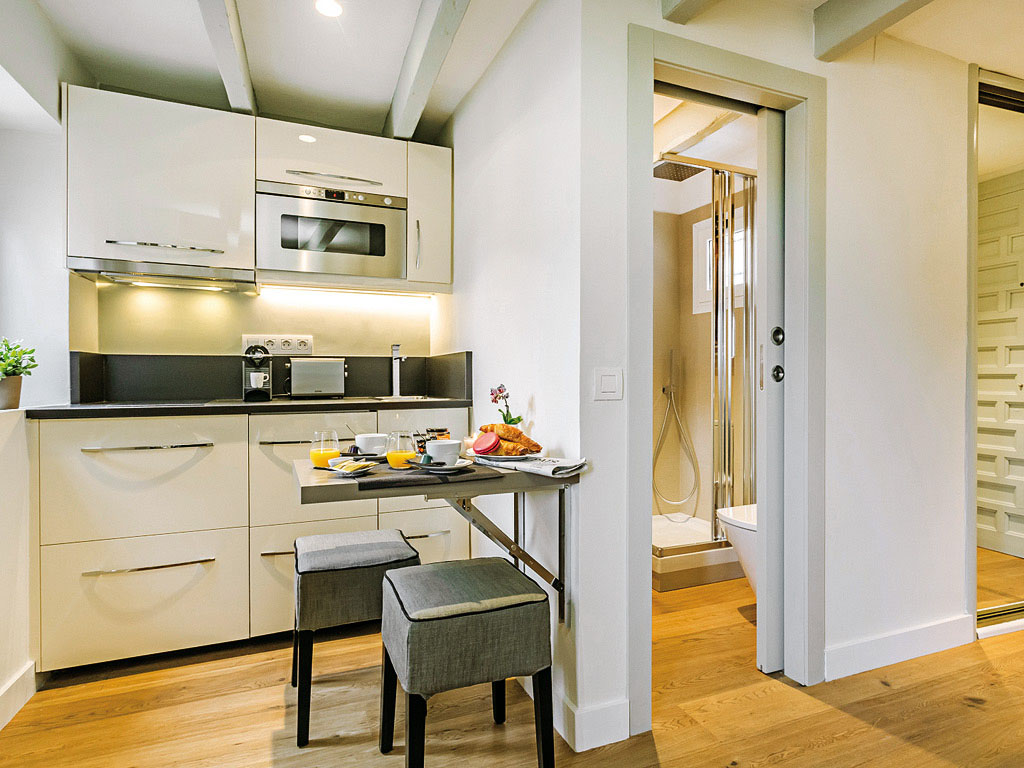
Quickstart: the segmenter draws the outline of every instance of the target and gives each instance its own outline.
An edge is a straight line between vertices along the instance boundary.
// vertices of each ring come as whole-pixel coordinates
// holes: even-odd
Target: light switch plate
[[[623,400],[623,370],[619,368],[594,368],[594,400]]]

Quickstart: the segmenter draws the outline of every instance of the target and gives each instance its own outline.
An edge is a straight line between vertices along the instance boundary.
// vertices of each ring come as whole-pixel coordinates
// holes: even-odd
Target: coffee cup
[[[388,435],[381,433],[363,433],[355,435],[355,444],[360,453],[367,454],[380,455],[384,453]]]
[[[255,371],[257,372],[250,372],[249,376],[251,388],[256,389],[262,388],[267,382],[269,378],[269,374],[266,372]]]
[[[426,442],[426,452],[433,462],[441,463],[451,467],[458,462],[462,445],[461,441],[457,440],[431,440]]]

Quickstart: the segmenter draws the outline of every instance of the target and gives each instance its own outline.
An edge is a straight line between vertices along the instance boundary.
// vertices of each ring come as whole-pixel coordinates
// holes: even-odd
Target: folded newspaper
[[[484,456],[478,455],[474,457],[476,463],[489,466],[508,469],[514,469],[525,472],[557,478],[569,477],[578,474],[587,466],[586,458],[575,459],[548,457],[525,457],[511,461],[496,461],[488,459]]]

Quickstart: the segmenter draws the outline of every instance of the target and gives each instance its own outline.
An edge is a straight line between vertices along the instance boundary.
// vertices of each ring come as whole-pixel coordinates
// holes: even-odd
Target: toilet
[[[719,509],[717,515],[726,535],[736,552],[740,564],[756,596],[757,590],[757,563],[756,540],[757,514],[756,504],[738,506]]]

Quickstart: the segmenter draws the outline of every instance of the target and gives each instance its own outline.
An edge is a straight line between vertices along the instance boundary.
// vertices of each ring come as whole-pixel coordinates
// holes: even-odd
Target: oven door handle
[[[374,186],[383,186],[382,182],[375,180],[357,177],[303,170],[288,169],[286,172],[288,174],[307,177],[322,178],[352,182]]]

